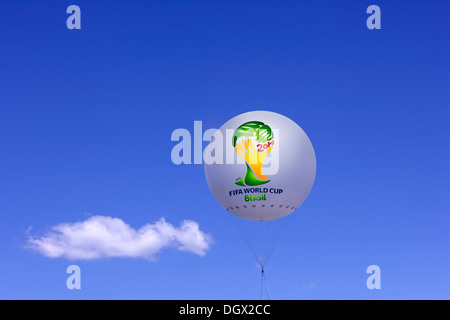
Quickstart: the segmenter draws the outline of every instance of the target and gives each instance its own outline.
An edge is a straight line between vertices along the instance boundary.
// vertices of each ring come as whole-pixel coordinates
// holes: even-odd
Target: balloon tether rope
[[[263,282],[265,285],[269,301],[271,298],[267,282],[264,271],[264,267],[261,267],[261,293],[260,297],[262,301]]]

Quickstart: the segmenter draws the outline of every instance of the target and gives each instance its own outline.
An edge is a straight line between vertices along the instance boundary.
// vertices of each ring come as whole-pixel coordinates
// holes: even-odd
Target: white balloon
[[[254,111],[241,114],[228,121],[215,133],[211,142],[205,150],[205,154],[220,154],[221,150],[209,150],[223,144],[224,154],[222,158],[214,163],[205,163],[205,173],[207,182],[211,191],[218,202],[230,212],[239,217],[250,220],[262,221],[278,219],[291,213],[299,207],[308,195],[314,183],[316,171],[316,160],[313,147],[307,135],[295,122],[284,116],[277,113],[266,111]],[[226,154],[226,150],[231,150],[232,156]],[[223,139],[223,143],[217,143],[216,139]],[[231,158],[233,163],[227,163]]]

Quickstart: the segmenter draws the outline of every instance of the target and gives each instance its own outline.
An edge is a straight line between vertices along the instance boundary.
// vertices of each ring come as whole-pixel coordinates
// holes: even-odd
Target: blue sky
[[[17,1],[0,4],[0,130],[1,146],[0,169],[0,299],[258,299],[261,279],[255,261],[238,231],[209,191],[202,165],[174,165],[171,161],[171,132],[179,127],[193,131],[194,120],[202,120],[204,129],[217,128],[234,116],[247,111],[263,109],[281,113],[297,122],[311,138],[317,156],[317,176],[312,192],[293,218],[268,264],[267,277],[273,299],[450,299],[449,142],[449,3],[445,1],[68,1]],[[45,235],[53,225],[83,221],[94,215],[117,217],[135,229],[163,218],[176,228],[185,220],[192,220],[215,240],[203,256],[169,247],[158,253],[154,262],[139,258],[104,258],[87,261],[48,257],[26,248],[28,235]],[[72,264],[80,265],[82,290],[66,289],[66,267]],[[373,3],[381,8],[381,30],[367,30],[365,9]],[[66,8],[73,3],[81,6],[82,30],[68,30]],[[373,263],[381,267],[381,290],[366,289],[366,268]]]

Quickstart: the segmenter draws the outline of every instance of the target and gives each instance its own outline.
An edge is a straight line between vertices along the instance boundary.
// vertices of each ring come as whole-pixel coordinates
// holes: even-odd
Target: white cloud
[[[120,219],[107,216],[93,216],[84,221],[72,223],[62,223],[52,227],[50,232],[36,237],[30,235],[28,239],[28,247],[50,258],[63,257],[72,260],[89,260],[110,257],[123,257],[153,259],[158,252],[167,247],[175,247],[179,250],[190,252],[203,256],[210,247],[212,242],[212,237],[200,230],[197,222],[189,220],[184,220],[178,228],[167,222],[162,218],[152,224],[147,224],[136,230]]]
[[[302,288],[312,290],[316,287],[317,283],[314,281],[312,281],[310,277],[307,277],[306,280],[306,282],[302,283]]]

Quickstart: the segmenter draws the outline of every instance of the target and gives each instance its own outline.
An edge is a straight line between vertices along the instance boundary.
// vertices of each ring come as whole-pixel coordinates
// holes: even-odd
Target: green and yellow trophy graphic
[[[234,183],[241,186],[255,186],[264,184],[270,181],[262,172],[263,163],[268,153],[272,150],[274,142],[272,129],[267,125],[259,121],[250,121],[241,125],[234,131],[232,144],[235,150],[238,155],[245,160],[247,169],[245,177]],[[241,137],[245,138],[238,142]],[[253,142],[254,139],[255,145]]]

